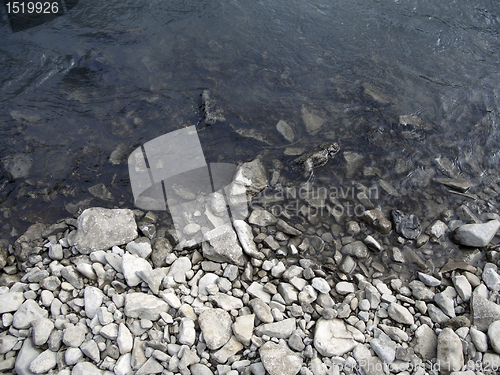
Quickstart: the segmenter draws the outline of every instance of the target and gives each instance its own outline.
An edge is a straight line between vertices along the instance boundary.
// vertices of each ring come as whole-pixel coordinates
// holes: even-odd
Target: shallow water
[[[22,32],[12,33],[3,9],[0,27],[0,71],[0,136],[2,168],[20,167],[12,179],[3,169],[0,184],[0,238],[17,237],[31,222],[52,222],[72,214],[83,200],[83,206],[133,207],[133,198],[129,184],[126,158],[133,149],[156,137],[188,125],[199,124],[199,134],[207,161],[239,163],[264,154],[268,168],[282,162],[281,175],[293,186],[305,181],[303,175],[292,168],[295,157],[282,154],[289,143],[276,131],[276,123],[282,119],[295,128],[294,146],[310,150],[324,141],[338,141],[343,149],[336,158],[315,171],[316,183],[345,188],[356,183],[379,186],[381,193],[373,205],[416,213],[423,221],[435,218],[446,207],[454,208],[468,199],[451,194],[431,178],[459,174],[470,181],[475,194],[498,182],[499,142],[499,57],[500,5],[494,1],[371,1],[230,1],[105,1],[88,0],[56,20]],[[202,126],[201,91],[208,88],[218,100],[227,120],[208,127]],[[497,211],[494,193],[475,202],[476,212]],[[87,189],[101,182],[111,193],[110,201],[96,198]],[[324,121],[319,129],[307,131],[303,114],[312,113]],[[381,188],[381,180],[396,189],[398,196],[391,195]],[[345,150],[360,158],[358,164],[347,164]],[[110,163],[109,157],[116,148],[120,150],[117,164]]]

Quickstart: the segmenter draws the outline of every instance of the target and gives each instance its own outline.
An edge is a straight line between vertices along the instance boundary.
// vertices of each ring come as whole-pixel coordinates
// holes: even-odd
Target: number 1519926
[[[56,2],[27,2],[29,3],[21,2],[7,2],[6,5],[8,13],[19,14],[17,13],[26,14],[26,13],[31,14],[35,13],[38,14],[54,14],[59,12],[59,4]]]

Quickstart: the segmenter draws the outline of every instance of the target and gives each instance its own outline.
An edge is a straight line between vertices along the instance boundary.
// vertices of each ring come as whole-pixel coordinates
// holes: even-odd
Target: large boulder
[[[87,209],[80,215],[77,221],[77,231],[73,241],[76,248],[83,254],[89,254],[94,251],[108,249],[112,247],[126,244],[132,241],[138,236],[137,227],[134,216],[133,211],[128,209],[108,209],[97,207]]]

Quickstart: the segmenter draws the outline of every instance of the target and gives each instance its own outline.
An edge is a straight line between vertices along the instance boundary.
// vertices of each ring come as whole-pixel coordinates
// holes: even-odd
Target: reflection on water
[[[147,2],[90,0],[79,4],[66,16],[25,32],[11,33],[4,13],[0,25],[1,40],[0,115],[0,190],[0,237],[18,234],[33,221],[51,222],[77,212],[78,207],[96,205],[132,207],[133,197],[129,185],[126,159],[131,151],[147,141],[180,128],[202,123],[201,92],[211,90],[225,114],[226,121],[198,129],[207,162],[243,163],[262,153],[268,168],[280,171],[281,180],[299,184],[303,175],[292,168],[293,148],[310,151],[319,143],[338,141],[343,149],[336,159],[316,171],[317,182],[337,186],[351,186],[353,182],[381,187],[383,193],[375,206],[400,208],[424,218],[468,198],[447,193],[442,186],[433,182],[433,178],[462,176],[472,184],[471,192],[481,194],[477,209],[491,211],[496,195],[483,192],[498,182],[499,142],[499,57],[500,5],[494,1],[459,1],[439,4],[431,1],[373,1],[281,0],[245,2],[236,0]],[[275,128],[282,119],[296,132],[292,145]]]

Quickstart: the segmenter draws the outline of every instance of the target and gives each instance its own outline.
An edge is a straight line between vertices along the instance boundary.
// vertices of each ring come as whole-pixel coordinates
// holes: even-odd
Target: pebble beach
[[[398,211],[398,206],[365,210],[340,229],[308,226],[287,215],[273,215],[257,194],[246,218],[221,225],[216,221],[224,205],[216,193],[207,203],[204,215],[197,213],[182,231],[162,226],[156,213],[130,209],[87,208],[75,217],[67,218],[52,225],[34,224],[12,244],[3,244],[1,253],[0,308],[2,331],[0,335],[0,370],[6,374],[75,374],[254,375],[421,374],[495,374],[500,364],[500,321],[498,257],[494,238],[500,226],[496,213],[477,216],[465,205],[448,210],[425,227],[415,216]],[[233,184],[255,193],[269,186],[268,173],[259,159],[240,166]],[[449,259],[444,265],[430,269],[424,250],[437,246],[446,238],[467,255],[460,260]],[[205,215],[214,228],[199,226],[195,217]],[[401,246],[387,246],[391,237]],[[388,259],[382,267],[374,259]],[[204,241],[192,241],[201,232]],[[324,253],[323,259],[306,255]]]

